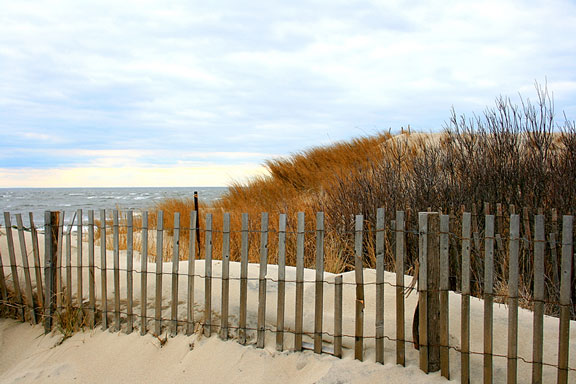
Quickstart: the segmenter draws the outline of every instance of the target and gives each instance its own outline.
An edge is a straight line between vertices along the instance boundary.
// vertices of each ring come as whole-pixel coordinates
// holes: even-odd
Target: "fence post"
[[[180,249],[179,245],[180,239],[180,213],[176,212],[174,215],[173,238],[172,239],[173,244],[172,265],[172,286],[171,309],[171,336],[175,336],[177,334],[178,322],[178,304],[179,260],[179,253]]]
[[[564,384],[568,382],[569,341],[570,337],[570,288],[572,264],[573,244],[573,216],[563,216],[562,243],[561,277],[560,300],[560,306],[559,343],[557,383]]]
[[[14,292],[16,296],[16,302],[19,307],[20,316],[22,321],[25,321],[25,312],[19,278],[15,253],[15,251],[12,233],[12,226],[9,212],[4,212],[4,216],[6,232],[8,251],[10,262],[10,266],[12,274],[12,278],[14,285]]]
[[[257,348],[264,348],[265,341],[265,337],[266,297],[266,292],[267,282],[266,278],[268,257],[268,226],[269,222],[268,217],[268,213],[261,213],[260,253],[259,280],[259,301],[258,306],[257,329]]]
[[[222,284],[221,307],[221,324],[220,337],[224,340],[228,340],[229,326],[229,275],[230,253],[230,213],[224,213],[223,218],[223,229],[222,252]]]
[[[545,239],[544,216],[538,213],[535,217],[534,244],[534,283],[533,287],[534,297],[533,337],[533,352],[532,383],[542,383],[543,341],[544,304],[545,294],[544,275]]]
[[[518,330],[518,292],[519,270],[519,252],[520,230],[520,217],[516,214],[510,214],[510,221],[509,260],[509,266],[508,297],[509,295],[508,306],[509,310],[508,317],[508,343],[507,382],[511,384],[517,383],[517,372]]]
[[[463,212],[462,218],[461,269],[461,383],[466,384],[470,383],[470,295],[471,291],[470,286],[470,278],[471,270],[470,266],[471,242],[471,213]]]
[[[147,332],[147,286],[148,264],[148,212],[144,211],[142,214],[142,219],[141,248],[142,248],[141,255],[141,285],[140,283],[141,291],[141,309],[140,334],[144,336]]]
[[[205,232],[205,297],[205,306],[204,310],[205,314],[204,319],[204,332],[205,336],[210,337],[212,332],[212,314],[211,316],[212,309],[212,214],[206,214]]]
[[[440,316],[439,287],[440,268],[439,253],[439,214],[432,212],[420,212],[419,217],[420,236],[419,239],[419,260],[420,264],[419,279],[419,331],[418,335],[420,351],[420,369],[427,373],[440,370],[440,334],[438,325]]]
[[[405,365],[405,319],[404,276],[405,244],[405,215],[404,211],[396,211],[395,230],[395,245],[396,257],[395,261],[396,279],[396,356],[396,363],[403,366]]]
[[[384,364],[384,266],[384,254],[385,234],[384,230],[385,226],[385,212],[383,208],[378,208],[377,213],[376,234],[375,238],[376,242],[376,305],[375,328],[376,337],[375,341],[376,347],[376,362]]]
[[[483,376],[484,383],[492,383],[493,379],[493,311],[494,259],[494,215],[485,215],[485,230],[484,285],[484,359],[483,366],[484,378]]]
[[[355,359],[363,361],[364,318],[364,309],[365,305],[364,300],[364,290],[363,267],[362,256],[363,258],[363,221],[364,219],[362,215],[357,215],[355,222],[355,278],[356,282],[355,323]]]
[[[298,212],[297,217],[297,246],[296,265],[296,269],[295,316],[295,318],[294,351],[302,351],[303,311],[303,302],[304,288],[303,284],[304,276],[304,251],[305,229],[305,214],[302,212]]]
[[[239,343],[243,345],[246,344],[247,334],[246,336],[247,300],[248,255],[249,249],[249,215],[243,212],[242,216],[241,239],[241,266],[240,289],[240,305],[239,324],[238,335]]]
[[[323,296],[324,274],[324,212],[318,212],[316,218],[316,268],[315,291],[315,309],[314,332],[314,352],[320,354],[322,353],[323,308]]]
[[[284,341],[285,302],[285,271],[286,249],[286,214],[280,214],[279,218],[278,249],[278,277],[277,310],[276,347],[277,351],[283,351]]]
[[[334,356],[340,358],[342,357],[342,308],[343,286],[343,279],[342,275],[337,275],[335,278],[334,287],[335,291],[334,296],[334,338],[333,342],[334,348]]]
[[[46,301],[45,306],[45,315],[44,328],[46,334],[50,332],[53,324],[52,319],[55,312],[55,292],[56,272],[58,241],[58,221],[59,219],[58,212],[45,211],[45,235],[46,239],[45,256],[45,270],[46,292],[44,296]]]

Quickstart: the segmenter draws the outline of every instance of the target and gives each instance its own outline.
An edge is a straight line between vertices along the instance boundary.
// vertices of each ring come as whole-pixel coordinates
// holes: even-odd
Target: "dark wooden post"
[[[439,298],[440,280],[439,229],[439,214],[431,212],[421,212],[419,216],[420,236],[419,247],[420,245],[419,256],[420,267],[419,276],[419,332],[420,368],[427,373],[440,370],[440,326],[440,302]]]
[[[56,271],[57,261],[59,216],[59,212],[55,212],[45,211],[45,218],[45,271],[46,291],[44,296],[45,298],[45,316],[44,323],[45,333],[49,333],[52,328],[52,320],[56,307]]]

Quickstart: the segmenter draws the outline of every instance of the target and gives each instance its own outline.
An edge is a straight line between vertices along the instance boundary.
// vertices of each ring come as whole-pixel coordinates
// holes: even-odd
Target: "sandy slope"
[[[407,344],[407,369],[394,365],[395,345],[390,340],[385,343],[385,365],[374,364],[374,342],[366,339],[365,363],[353,360],[353,338],[344,338],[344,359],[337,359],[328,355],[316,355],[309,351],[301,353],[275,352],[274,334],[268,334],[264,350],[239,345],[235,340],[224,342],[214,336],[208,339],[196,334],[190,337],[182,335],[172,338],[161,348],[159,340],[151,335],[142,337],[136,332],[130,335],[98,330],[80,333],[56,347],[62,337],[56,333],[44,336],[42,327],[18,323],[12,320],[0,320],[0,382],[86,382],[198,382],[217,383],[222,382],[363,383],[380,382],[417,383],[445,381],[437,374],[425,375],[417,369],[417,352]],[[507,335],[507,308],[501,304],[494,307],[494,352],[506,355]],[[374,336],[375,284],[375,270],[365,270],[366,298],[365,336]],[[353,334],[354,320],[354,273],[346,273],[344,291],[344,334]],[[531,360],[532,312],[519,310],[519,355]],[[558,321],[554,318],[545,317],[545,362],[557,364]],[[472,350],[481,352],[483,304],[481,300],[471,299]],[[456,346],[460,345],[460,295],[450,293],[450,344]],[[385,284],[385,335],[391,338],[395,337],[394,289]],[[324,330],[332,333],[333,311],[333,275],[327,272],[324,305]],[[258,280],[250,280],[248,287],[248,327],[256,327]],[[305,284],[305,331],[313,331],[314,284]],[[274,329],[276,316],[276,283],[269,280],[267,288],[267,326]],[[236,325],[239,311],[239,281],[232,279],[230,286],[230,322]],[[289,283],[286,290],[286,329],[293,329],[295,286]],[[196,277],[195,292],[196,318],[201,320],[203,316],[204,281]],[[166,275],[163,282],[164,318],[170,318],[171,277]],[[219,324],[220,302],[220,280],[214,280],[212,299],[215,323]],[[412,294],[406,302],[406,333],[409,338],[416,295]],[[494,357],[496,383],[505,381],[506,359]],[[179,311],[181,319],[185,312],[186,277],[179,277]],[[571,323],[570,367],[576,367],[576,322]],[[471,356],[472,377],[480,382],[482,375],[482,356]],[[153,315],[155,279],[152,273],[148,279],[148,314]],[[451,376],[457,379],[460,374],[460,354],[451,350]],[[530,382],[531,366],[519,362],[519,382]],[[140,274],[134,276],[135,313],[139,315],[140,295]],[[0,237],[0,245],[5,273],[9,275],[5,235]],[[544,382],[555,382],[556,369],[544,367]],[[113,308],[113,279],[110,271],[108,275],[109,308]],[[239,263],[230,263],[230,275],[238,278],[240,269]],[[270,279],[277,279],[277,267],[270,265],[266,276]],[[258,265],[249,265],[249,277],[258,278]],[[213,261],[213,274],[220,277],[221,261]],[[286,334],[285,349],[293,348],[293,335]],[[286,280],[295,279],[295,268],[287,267]],[[197,274],[203,275],[204,260],[195,263]],[[315,271],[305,270],[305,280],[313,281]],[[385,280],[390,283],[395,282],[395,274],[385,273]],[[187,271],[188,262],[179,263],[180,273]],[[125,273],[121,273],[121,292],[125,291]],[[164,273],[172,270],[172,263],[164,263]],[[255,343],[255,334],[250,333],[248,343]],[[155,264],[148,264],[148,272],[155,272]],[[324,336],[327,348],[332,341],[330,336]],[[108,266],[112,265],[112,253],[108,252]],[[100,286],[100,274],[96,273],[96,287]],[[140,262],[136,261],[135,269],[140,271]],[[95,249],[99,266],[99,249]],[[121,265],[126,266],[123,252]],[[149,321],[148,328],[153,330],[153,323]],[[88,253],[86,248],[83,253],[86,259]],[[576,380],[572,372],[570,380]]]

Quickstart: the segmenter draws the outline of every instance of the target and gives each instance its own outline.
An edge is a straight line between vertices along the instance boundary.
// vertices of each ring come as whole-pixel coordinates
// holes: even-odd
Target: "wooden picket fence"
[[[229,339],[230,329],[236,329],[238,342],[246,345],[248,332],[256,332],[256,347],[264,348],[266,333],[275,333],[277,351],[285,350],[285,334],[293,334],[293,350],[298,351],[309,348],[318,354],[327,352],[342,358],[343,337],[354,337],[354,358],[364,360],[365,301],[364,262],[366,229],[363,216],[357,214],[354,227],[355,295],[354,335],[343,335],[343,279],[340,274],[333,280],[334,297],[333,332],[329,335],[324,329],[324,290],[327,284],[324,272],[324,213],[316,214],[315,243],[315,281],[304,281],[305,219],[303,212],[297,215],[295,281],[286,280],[286,237],[288,232],[285,214],[279,215],[278,231],[274,231],[278,246],[277,311],[274,328],[266,328],[266,308],[269,229],[268,214],[262,213],[259,245],[258,312],[256,329],[247,326],[248,261],[250,228],[248,215],[243,213],[241,222],[240,295],[238,322],[233,324],[230,320],[230,214],[223,214],[222,247],[213,247],[213,215],[206,215],[203,233],[205,270],[199,274],[195,269],[199,243],[196,211],[191,212],[190,226],[181,227],[179,214],[175,215],[172,231],[172,263],[156,257],[155,272],[148,273],[148,237],[154,231],[156,242],[156,255],[163,255],[165,234],[163,212],[157,212],[157,228],[148,228],[148,212],[143,212],[136,230],[132,211],[126,214],[126,268],[121,268],[119,230],[121,224],[118,211],[112,211],[112,265],[109,264],[106,240],[110,229],[105,210],[101,210],[98,222],[93,211],[88,211],[86,222],[80,209],[77,213],[77,231],[86,235],[77,237],[76,265],[72,265],[71,228],[65,229],[62,213],[46,212],[44,220],[44,261],[41,257],[38,232],[31,213],[28,227],[24,226],[21,214],[16,214],[16,225],[12,226],[11,213],[4,213],[5,233],[9,259],[7,265],[0,254],[0,291],[3,307],[15,307],[20,319],[43,324],[47,333],[51,331],[57,311],[74,303],[83,310],[90,328],[100,322],[102,329],[125,330],[128,334],[138,327],[142,335],[147,334],[149,321],[154,325],[153,333],[160,336],[165,328],[173,335],[182,332],[189,336],[201,326],[206,337],[217,331],[221,339]],[[450,378],[450,350],[458,350],[461,361],[461,382],[470,382],[470,357],[473,352],[470,347],[471,249],[483,239],[483,297],[484,303],[483,332],[483,382],[493,382],[493,327],[495,242],[507,240],[509,269],[507,298],[508,320],[507,382],[517,383],[518,346],[519,256],[522,242],[530,241],[533,245],[533,350],[531,361],[533,382],[542,382],[544,305],[546,301],[544,264],[546,255],[545,216],[534,214],[532,239],[521,237],[520,215],[510,214],[508,236],[495,235],[495,215],[485,214],[483,232],[473,228],[471,213],[461,213],[461,233],[450,233],[450,215],[422,211],[418,216],[418,323],[419,367],[426,373],[440,370],[443,377]],[[384,364],[384,342],[386,338],[395,342],[395,363],[406,365],[406,343],[415,342],[405,335],[406,254],[407,250],[405,212],[398,211],[392,221],[386,221],[384,209],[377,209],[375,228],[368,233],[374,238],[376,260],[375,307],[375,361]],[[569,374],[574,378],[576,368],[568,366],[570,345],[570,323],[573,289],[573,216],[562,216],[559,309],[559,331],[557,383],[567,383]],[[384,279],[386,236],[393,239],[396,281],[393,285],[396,307],[395,338],[385,337]],[[461,341],[459,346],[450,345],[450,255],[458,254],[461,303]],[[140,262],[140,303],[148,303],[148,274],[155,276],[154,313],[151,317],[143,304],[138,314],[134,304],[134,232],[140,231],[142,246]],[[313,333],[304,332],[304,284],[309,282],[315,285]],[[285,327],[286,283],[295,283],[295,315],[293,330]],[[195,291],[195,277],[204,280],[203,319],[195,318]],[[181,231],[189,232],[188,271],[179,271]],[[221,281],[220,321],[213,317],[212,284],[217,279]],[[178,313],[179,294],[178,285],[181,278],[186,278],[186,313]],[[215,249],[221,250],[222,274],[217,278],[213,277],[212,269]],[[163,297],[163,278],[170,275],[172,288],[170,297]],[[162,318],[163,299],[170,300],[170,318]],[[113,298],[108,293],[108,271],[113,271]],[[83,265],[82,248],[87,241],[88,265]],[[99,233],[100,259],[97,263],[95,230]],[[127,274],[125,287],[120,288],[120,272]],[[460,249],[450,249],[454,236],[459,240]],[[19,239],[20,259],[14,241],[14,229]],[[326,347],[326,334],[332,337],[332,349]],[[310,336],[314,345],[307,346],[302,336]],[[88,281],[83,281],[83,271],[87,268]],[[98,270],[100,274],[100,287],[96,286]],[[168,264],[172,272],[162,271]],[[72,280],[76,271],[75,288]],[[26,235],[32,240],[27,245]]]

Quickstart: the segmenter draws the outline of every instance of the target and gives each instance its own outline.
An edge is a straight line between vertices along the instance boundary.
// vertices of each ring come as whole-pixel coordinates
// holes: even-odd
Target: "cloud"
[[[116,161],[116,156],[101,156],[108,151],[127,151],[146,155],[130,157],[132,164],[141,166],[143,161],[175,166],[188,162],[221,163],[228,153],[230,161],[244,161],[238,152],[281,156],[313,145],[410,124],[416,129],[440,130],[453,105],[458,112],[481,112],[497,95],[533,95],[533,81],[547,82],[554,93],[557,111],[576,112],[576,41],[566,37],[576,35],[576,5],[569,1],[530,2],[506,1],[459,2],[347,1],[240,2],[230,1],[197,2],[183,1],[36,1],[3,2],[0,29],[0,166],[10,168],[108,165]],[[249,161],[260,161],[259,155]]]

